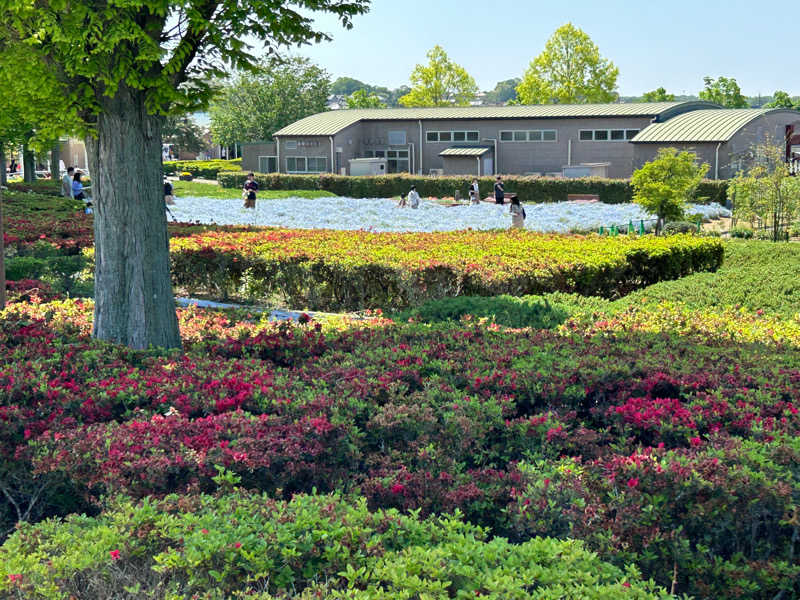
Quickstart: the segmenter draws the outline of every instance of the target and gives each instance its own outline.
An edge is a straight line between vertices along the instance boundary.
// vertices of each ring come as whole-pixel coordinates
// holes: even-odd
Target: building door
[[[483,164],[482,175],[490,175],[494,174],[493,165],[493,157],[483,157]]]
[[[262,173],[272,173],[277,172],[277,156],[259,156],[258,158],[259,164],[258,171]]]

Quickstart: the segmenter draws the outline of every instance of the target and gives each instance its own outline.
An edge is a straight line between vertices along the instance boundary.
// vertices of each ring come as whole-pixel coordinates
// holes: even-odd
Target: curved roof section
[[[631,141],[635,143],[678,143],[727,142],[741,129],[752,121],[767,114],[779,112],[795,113],[800,119],[800,112],[786,109],[702,109],[682,113],[663,122],[652,123],[638,133]]]
[[[274,135],[278,136],[319,135],[334,135],[340,131],[360,121],[428,120],[491,119],[555,118],[618,117],[656,117],[665,112],[679,110],[684,106],[690,110],[697,102],[658,102],[652,103],[573,104],[492,106],[428,108],[361,109],[328,111],[306,117],[279,130]]]

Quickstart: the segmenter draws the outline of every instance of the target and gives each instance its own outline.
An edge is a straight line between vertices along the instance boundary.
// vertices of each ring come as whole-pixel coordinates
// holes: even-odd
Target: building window
[[[277,156],[258,156],[258,171],[261,173],[273,173],[278,171],[277,166]]]
[[[296,149],[297,147],[297,141],[293,140],[289,140],[291,141],[286,141],[285,145],[286,149]]]
[[[516,130],[512,131],[500,131],[500,142],[508,142],[512,141],[517,142],[532,142],[555,141],[557,140],[556,130]]]
[[[388,131],[388,145],[407,145],[406,136],[406,131],[398,130],[396,131]]]
[[[457,131],[430,131],[426,132],[426,142],[449,142],[480,141],[480,131],[467,131],[459,130]]]
[[[579,130],[579,139],[582,141],[605,141],[616,142],[630,140],[639,133],[639,129],[598,129],[594,130]]]
[[[286,157],[286,170],[290,173],[316,173],[325,172],[327,169],[327,159],[324,157]]]
[[[386,152],[388,173],[409,172],[409,150],[389,150]]]

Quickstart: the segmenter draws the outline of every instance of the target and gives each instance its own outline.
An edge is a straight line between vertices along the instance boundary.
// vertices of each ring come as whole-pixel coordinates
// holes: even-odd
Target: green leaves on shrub
[[[337,496],[296,496],[287,503],[235,490],[222,496],[169,496],[162,500],[116,498],[99,517],[77,516],[22,525],[0,549],[0,593],[32,599],[111,598],[118,600],[203,598],[209,600],[243,596],[259,598],[356,598],[364,600],[411,598],[509,598],[654,599],[668,597],[651,583],[642,582],[635,568],[622,570],[602,561],[576,541],[539,538],[515,545],[500,537],[489,541],[484,530],[463,522],[458,515],[421,520],[392,510],[369,512],[364,499],[353,501]]]

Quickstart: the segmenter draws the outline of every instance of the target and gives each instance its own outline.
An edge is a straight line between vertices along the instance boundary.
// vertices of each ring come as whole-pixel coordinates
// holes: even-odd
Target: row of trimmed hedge
[[[242,158],[237,159],[227,160],[191,161],[163,161],[163,168],[165,175],[176,175],[185,172],[189,172],[195,177],[210,179],[215,179],[220,171],[231,171],[235,172],[241,169]]]
[[[414,184],[421,196],[452,197],[457,189],[463,198],[468,195],[468,188],[474,178],[467,176],[451,176],[433,177],[402,174],[378,176],[344,176],[325,173],[317,175],[301,175],[276,173],[268,174],[257,173],[256,180],[262,189],[323,189],[344,197],[390,197],[405,193]],[[602,202],[610,204],[628,203],[632,201],[633,190],[629,179],[584,178],[570,179],[504,175],[505,190],[519,194],[522,201],[549,202],[567,201],[568,194],[597,194]],[[706,180],[701,183],[695,195],[696,201],[726,203],[727,180]],[[220,186],[228,188],[241,188],[246,178],[246,173],[222,171],[216,176]],[[494,177],[480,177],[478,180],[482,197],[492,195]]]
[[[490,296],[501,294],[519,295],[563,292],[614,298],[659,281],[678,278],[695,272],[718,269],[722,262],[724,250],[720,240],[688,236],[603,238],[596,236],[564,236],[533,234],[525,232],[472,232],[377,234],[360,231],[300,230],[267,230],[248,232],[211,232],[171,240],[172,281],[192,293],[200,292],[224,298],[231,294],[258,300],[281,294],[291,305],[321,310],[413,307],[429,299],[463,295]]]

